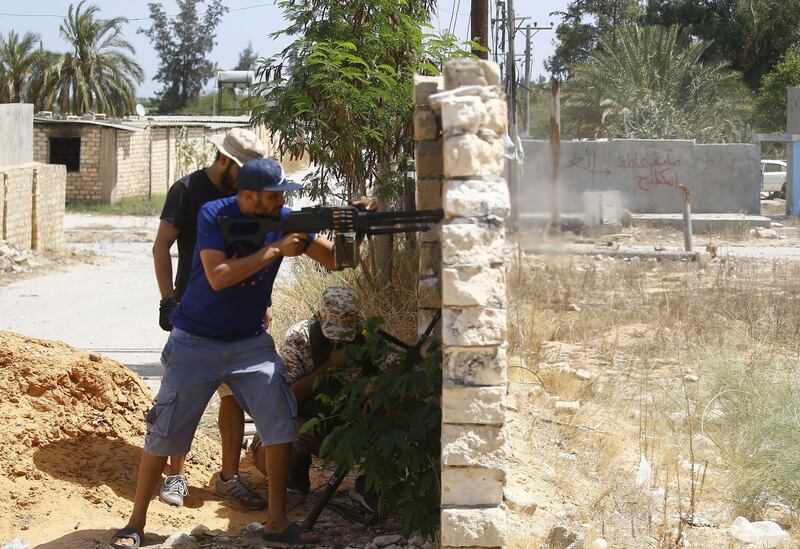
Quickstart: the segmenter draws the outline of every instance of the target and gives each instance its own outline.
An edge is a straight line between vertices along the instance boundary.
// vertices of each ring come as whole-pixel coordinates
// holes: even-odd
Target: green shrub
[[[423,354],[417,347],[398,353],[376,332],[382,321],[373,317],[366,322],[365,343],[349,345],[345,350],[345,359],[352,364],[368,362],[385,365],[377,375],[360,377],[348,383],[334,399],[319,397],[331,405],[338,424],[323,442],[320,452],[324,459],[353,467],[360,462],[359,469],[366,479],[366,488],[378,494],[380,511],[398,511],[402,517],[402,529],[406,537],[417,529],[426,535],[433,535],[439,526],[440,485],[438,475],[440,468],[442,354],[438,342],[429,343]],[[307,422],[303,429],[311,429],[324,418],[319,417]]]

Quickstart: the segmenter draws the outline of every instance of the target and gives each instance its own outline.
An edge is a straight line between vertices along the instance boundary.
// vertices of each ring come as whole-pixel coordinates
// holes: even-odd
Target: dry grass
[[[322,294],[328,286],[338,285],[354,288],[361,300],[361,317],[381,316],[385,322],[383,329],[407,342],[414,342],[417,333],[416,314],[417,307],[418,253],[410,239],[400,239],[394,250],[392,277],[387,283],[381,284],[377,281],[368,256],[364,258],[358,268],[335,272],[329,272],[305,256],[293,259],[288,267],[291,278],[290,283],[276,286],[270,331],[280,343],[280,336],[294,323],[311,317],[317,309]]]
[[[575,455],[573,470],[548,481],[555,494],[568,494],[574,509],[565,513],[578,528],[602,535],[615,547],[675,547],[688,537],[694,546],[727,547],[732,541],[720,530],[693,528],[681,523],[677,516],[695,514],[726,528],[739,511],[753,520],[764,515],[764,498],[747,497],[741,487],[757,485],[774,499],[780,494],[774,477],[776,456],[781,456],[785,485],[798,493],[792,476],[799,463],[788,454],[800,455],[794,386],[781,377],[785,390],[776,392],[770,383],[776,362],[796,366],[800,352],[800,307],[800,265],[793,263],[730,262],[704,266],[692,263],[625,262],[586,258],[556,257],[525,260],[508,268],[510,377],[525,405],[539,411],[522,440],[535,441],[529,450],[550,469],[564,469],[564,452]],[[701,421],[706,404],[735,380],[748,386],[748,404],[755,405],[769,393],[780,398],[787,417],[776,417],[774,405],[749,410],[743,402],[713,423]],[[581,400],[581,411],[565,420],[542,397],[538,386],[564,400]],[[634,484],[641,455],[652,465],[652,479],[642,487]],[[590,382],[581,382],[559,362],[590,370],[594,375]],[[730,364],[747,363],[752,371],[748,378]],[[758,365],[747,359],[756,351],[769,358]],[[700,377],[699,384],[682,381],[689,370]],[[770,451],[758,454],[751,451],[757,440]],[[533,529],[527,540],[541,540],[543,532]],[[760,462],[746,464],[748,453]],[[551,417],[558,422],[555,433]]]

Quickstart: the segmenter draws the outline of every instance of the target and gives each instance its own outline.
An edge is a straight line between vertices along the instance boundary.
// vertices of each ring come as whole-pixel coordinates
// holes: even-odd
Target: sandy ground
[[[151,391],[157,388],[162,370],[158,359],[167,335],[157,325],[158,301],[150,251],[158,220],[153,218],[68,215],[65,224],[70,250],[51,259],[36,256],[37,267],[30,272],[8,276],[0,287],[0,330],[10,330],[6,338],[29,337],[44,339],[21,343],[23,354],[32,354],[36,366],[48,366],[49,352],[65,363],[74,360],[91,365],[90,355],[107,365],[123,364],[141,376],[135,392],[119,389],[120,397],[136,403],[134,427],[113,437],[89,436],[79,430],[33,448],[26,445],[3,448],[5,461],[25,464],[19,470],[8,464],[6,495],[0,498],[0,545],[14,538],[24,539],[33,547],[104,547],[113,530],[123,525],[130,511],[143,428],[143,414],[151,402]],[[267,519],[264,512],[248,512],[214,495],[213,478],[219,467],[217,420],[218,403],[215,396],[203,419],[190,458],[190,496],[185,507],[178,509],[153,500],[147,529],[148,545],[158,544],[168,536],[201,524],[220,533],[238,534],[246,524]],[[392,520],[369,528],[348,521],[325,509],[317,525],[326,544],[344,546],[352,543],[360,547],[378,535],[400,531]],[[52,420],[36,408],[41,399],[27,395],[31,408],[21,411],[17,396],[6,402],[1,420],[17,426],[0,434],[28,433],[27,438],[52,428]],[[308,497],[290,496],[289,517],[301,521],[316,503],[320,488],[332,473],[317,462],[312,469],[312,492]],[[256,538],[222,536],[212,539],[216,546],[261,547]],[[266,482],[253,466],[249,454],[245,453],[242,467],[259,490],[266,491]],[[335,498],[344,502],[353,478],[347,478]],[[74,410],[62,410],[55,424],[70,416],[85,417]],[[15,385],[4,388],[3,395],[19,392]],[[10,347],[4,339],[0,349]]]
[[[509,509],[511,547],[536,547],[552,526],[562,524],[582,533],[589,544],[598,535],[624,540],[626,514],[638,501],[634,494],[608,504],[604,484],[609,475],[624,484],[635,477],[638,459],[636,418],[604,407],[603,392],[625,373],[611,370],[600,354],[611,344],[607,337],[579,346],[554,336],[541,350],[546,362],[555,366],[564,362],[590,372],[593,380],[576,386],[561,384],[564,399],[578,396],[588,403],[580,417],[558,417],[542,397],[539,380],[510,372],[508,429],[510,446],[508,485],[524,493]],[[0,329],[68,343],[79,350],[62,350],[85,367],[100,364],[113,370],[114,358],[145,377],[153,389],[161,372],[157,358],[166,336],[157,326],[157,296],[149,251],[156,224],[155,219],[67,216],[68,253],[52,259],[44,258],[36,271],[0,281]],[[60,425],[62,420],[43,422],[40,414],[58,411],[20,408],[23,399],[37,403],[39,388],[18,386],[19,402],[8,400],[0,418],[14,428],[19,444],[3,454],[7,499],[1,497],[0,543],[19,536],[35,547],[102,547],[114,528],[121,526],[130,510],[134,475],[141,437],[141,423],[134,422],[111,437],[91,433],[94,409],[81,412],[89,424],[86,431],[52,433],[51,422]],[[157,544],[176,531],[188,531],[199,524],[234,535],[247,524],[264,519],[263,514],[244,512],[214,495],[211,480],[218,466],[214,401],[205,415],[191,461],[190,482],[191,496],[183,509],[174,509],[154,500],[147,529],[149,542]],[[392,523],[370,528],[356,526],[325,510],[318,527],[328,545],[361,546],[381,533],[398,531]],[[688,538],[692,547],[738,547],[724,531],[732,517],[729,507],[711,505],[701,508],[703,515],[714,523],[714,528],[693,528]],[[639,227],[619,232],[616,241],[634,240],[646,246],[680,246],[683,236],[677,231]],[[800,244],[800,237],[768,242],[745,235],[722,234],[698,237],[698,242],[735,247],[771,246],[788,250]],[[57,343],[14,340],[15,353],[40,355],[37,363],[49,364],[45,358]],[[317,491],[307,497],[290,499],[290,517],[300,520],[314,504]],[[257,541],[240,536],[213,541],[216,547],[259,547]],[[637,530],[631,540],[612,547],[657,547],[655,540]],[[148,388],[137,382],[134,401],[139,415],[149,404]],[[681,285],[686,277],[669,274],[652,282],[655,293],[672,284]],[[318,491],[329,474],[315,464],[312,482]],[[648,328],[640,325],[622,336],[632,346]],[[262,491],[266,485],[245,456],[244,466]],[[587,243],[600,244],[615,239],[605,233],[586,238]],[[36,446],[27,443],[42,432],[51,433]],[[613,464],[601,463],[604,450],[615,456]],[[576,263],[588,269],[592,258],[575,258]]]

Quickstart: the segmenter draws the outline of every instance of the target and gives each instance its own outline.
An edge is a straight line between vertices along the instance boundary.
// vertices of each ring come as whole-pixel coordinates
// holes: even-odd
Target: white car
[[[761,192],[773,192],[785,194],[785,189],[787,174],[787,164],[784,160],[765,159],[761,159]]]

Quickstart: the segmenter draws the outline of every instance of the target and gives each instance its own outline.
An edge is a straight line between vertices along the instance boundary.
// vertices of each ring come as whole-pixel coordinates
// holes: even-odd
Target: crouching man
[[[226,243],[217,222],[219,217],[239,218],[261,215],[284,220],[291,210],[284,207],[284,192],[299,189],[301,185],[287,181],[279,163],[264,158],[246,162],[238,173],[238,195],[204,204],[198,217],[197,242],[188,284],[178,308],[170,318],[173,328],[161,357],[165,372],[154,406],[148,414],[144,450],[140,461],[133,510],[127,526],[114,534],[111,546],[117,548],[139,547],[143,540],[147,509],[164,467],[167,456],[187,453],[206,405],[216,389],[225,382],[242,407],[254,420],[258,434],[263,442],[269,479],[267,519],[264,532],[265,540],[297,545],[317,543],[306,531],[289,521],[285,513],[286,488],[292,443],[296,440],[296,402],[288,383],[289,376],[271,337],[264,329],[263,320],[271,301],[272,287],[283,258],[305,254],[331,270],[335,268],[332,242],[312,234],[267,233],[261,246],[245,242]]]
[[[298,427],[308,420],[319,416],[330,417],[333,411],[316,396],[323,394],[334,399],[344,386],[339,378],[350,379],[360,375],[373,375],[378,371],[371,363],[348,365],[343,356],[344,345],[354,341],[359,335],[360,321],[359,316],[360,302],[356,293],[350,288],[334,286],[325,290],[317,311],[313,317],[294,324],[286,331],[281,347],[281,355],[288,372],[291,390],[298,404]],[[335,426],[335,421],[329,419],[313,432],[299,433],[297,441],[292,445],[289,474],[288,489],[307,494],[310,490],[309,472],[313,456],[319,456],[319,450],[325,438]],[[373,514],[377,513],[377,496],[365,490],[363,478],[359,476],[350,495],[367,513]],[[267,449],[257,437],[252,446],[255,452],[255,464],[266,476],[269,462]],[[333,373],[343,374],[340,376],[329,376]]]

